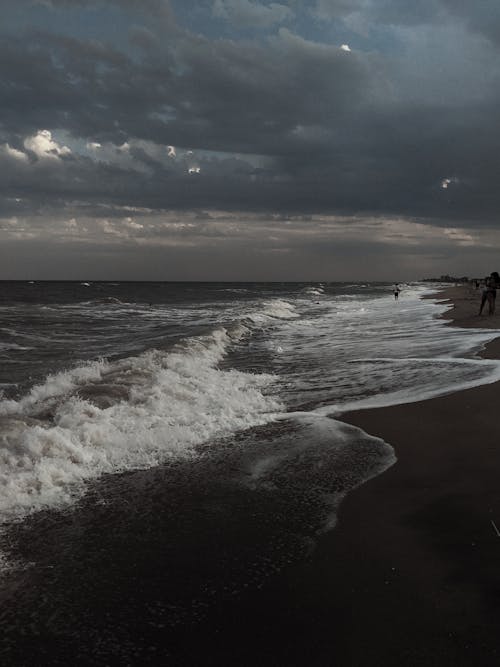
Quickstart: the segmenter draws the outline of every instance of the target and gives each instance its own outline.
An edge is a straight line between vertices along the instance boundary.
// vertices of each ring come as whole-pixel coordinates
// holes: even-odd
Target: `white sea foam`
[[[211,439],[273,420],[283,406],[265,390],[275,379],[270,375],[255,375],[234,370],[224,371],[216,368],[232,340],[244,333],[243,329],[229,333],[221,328],[206,336],[188,339],[168,353],[155,350],[114,362],[97,361],[49,377],[19,400],[0,401],[0,515],[4,521],[19,518],[45,507],[63,506],[82,494],[87,481],[106,473],[152,466],[175,457],[194,456],[197,447]]]
[[[264,325],[272,323],[273,320],[288,320],[298,318],[299,314],[294,305],[282,299],[273,299],[262,303],[253,311],[249,313],[244,317],[244,321],[246,320],[258,325]]]
[[[441,384],[432,384],[425,386],[412,386],[367,397],[327,406],[316,408],[311,412],[319,416],[336,416],[356,410],[380,408],[423,401],[487,384],[491,384],[500,381],[500,362],[492,360],[468,360],[446,359],[447,363],[451,366],[461,365],[465,367],[477,365],[483,371],[480,376],[470,380],[455,379],[455,381],[445,381]],[[445,360],[432,360],[428,362],[441,363]]]
[[[384,295],[370,296],[352,294],[325,298],[321,315],[315,321],[314,327],[298,326],[293,322],[280,332],[279,341],[275,341],[274,349],[279,345],[287,353],[273,356],[274,363],[286,381],[281,384],[284,399],[291,410],[310,409],[321,415],[333,415],[352,410],[421,400],[500,380],[500,362],[476,358],[472,356],[500,332],[482,329],[463,329],[445,326],[445,321],[435,316],[446,312],[448,306],[421,299],[422,295],[431,291],[428,287],[407,285],[397,303],[389,290]]]
[[[322,296],[324,293],[324,286],[320,285],[316,287],[310,287],[304,288],[303,293],[306,294],[316,296]]]

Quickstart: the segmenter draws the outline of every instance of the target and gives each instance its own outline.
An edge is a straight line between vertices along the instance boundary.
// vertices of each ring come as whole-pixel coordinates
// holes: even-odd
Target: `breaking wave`
[[[212,439],[274,420],[282,406],[269,390],[275,378],[271,375],[219,369],[218,365],[231,345],[249,330],[240,324],[232,329],[217,328],[208,335],[188,338],[168,351],[152,350],[116,361],[93,361],[50,376],[18,400],[0,400],[0,512],[4,521],[17,519],[44,508],[66,506],[84,493],[86,482],[103,474],[154,466],[173,458],[196,456],[197,448]]]

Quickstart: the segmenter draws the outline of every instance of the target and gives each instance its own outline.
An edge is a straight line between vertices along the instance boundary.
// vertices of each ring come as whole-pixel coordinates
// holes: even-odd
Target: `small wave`
[[[262,326],[277,320],[288,320],[298,318],[299,316],[293,304],[281,299],[276,299],[263,302],[255,311],[246,314],[243,318],[243,322],[250,322]]]
[[[122,301],[116,297],[110,296],[104,297],[67,304],[61,305],[58,306],[58,309],[69,309],[73,310],[80,307],[90,307],[108,305],[118,305],[135,306],[138,304]]]
[[[414,388],[417,383],[394,390],[382,391],[373,395],[339,402],[335,404],[319,406],[310,412],[322,416],[338,416],[353,411],[386,407],[417,402],[430,399],[500,381],[500,364],[497,360],[444,358],[440,359],[429,359],[411,358],[399,360],[391,359],[386,360],[394,366],[398,364],[406,365],[410,362],[414,364],[420,364],[424,367],[429,364],[435,367],[441,366],[445,368],[461,367],[467,369],[476,369],[480,372],[472,378],[460,375],[454,378],[449,378],[449,373],[444,372],[440,375],[444,378],[441,384],[434,380],[427,384],[421,383],[418,389]],[[365,364],[380,362],[384,363],[385,359],[364,360]]]
[[[96,361],[48,377],[20,400],[0,400],[0,511],[3,521],[18,519],[43,508],[66,506],[84,493],[86,482],[103,474],[154,466],[169,459],[195,456],[197,448],[211,439],[272,421],[283,406],[265,390],[276,379],[270,375],[258,375],[232,370],[219,370],[217,366],[232,342],[245,333],[245,328],[229,330],[219,328],[208,335],[187,339],[168,352],[153,350],[114,362]]]
[[[313,287],[308,287],[303,290],[303,293],[306,294],[314,296],[322,296],[324,293],[324,287],[320,285],[321,286]]]
[[[15,343],[12,343],[0,342],[0,351],[9,350],[27,351],[36,349],[30,346],[22,346]]]

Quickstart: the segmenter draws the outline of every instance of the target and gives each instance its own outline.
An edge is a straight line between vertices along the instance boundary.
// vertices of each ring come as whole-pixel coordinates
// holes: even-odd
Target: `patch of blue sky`
[[[68,146],[73,154],[74,153],[86,156],[92,156],[92,150],[90,149],[86,140],[81,138],[76,137],[68,132],[54,127],[51,131],[52,139],[60,146]]]

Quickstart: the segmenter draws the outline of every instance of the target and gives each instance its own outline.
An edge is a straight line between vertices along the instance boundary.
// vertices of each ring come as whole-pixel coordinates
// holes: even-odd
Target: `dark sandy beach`
[[[497,383],[423,402],[346,414],[342,419],[386,440],[395,448],[398,461],[389,470],[352,491],[341,504],[337,528],[321,535],[312,551],[299,551],[287,561],[290,545],[283,551],[275,528],[284,526],[281,515],[294,506],[273,494],[260,493],[258,508],[251,490],[231,482],[231,469],[240,464],[232,447],[195,473],[183,464],[111,477],[91,490],[77,508],[65,514],[42,513],[15,527],[7,534],[11,547],[25,561],[37,564],[5,580],[0,599],[0,657],[2,665],[132,665],[205,666],[452,667],[500,664],[500,534],[500,449]],[[500,316],[477,318],[479,294],[464,286],[443,292],[443,299],[452,298],[455,307],[444,315],[461,325],[500,328]],[[298,497],[295,512],[284,523],[306,535],[312,515]],[[490,344],[484,354],[497,359],[500,355],[500,337]],[[211,590],[223,582],[222,594],[213,597]]]
[[[499,387],[497,383],[423,402],[343,415],[345,420],[393,444],[399,461],[392,468],[352,492],[342,504],[337,528],[323,536],[308,562],[285,572],[262,591],[233,609],[231,618],[216,620],[208,633],[201,632],[207,660],[197,651],[197,664],[329,665],[343,667],[500,665],[500,538],[493,523],[500,529],[500,424],[498,413]],[[465,286],[445,291],[442,298],[453,298],[454,308],[445,318],[455,317],[458,325],[500,327],[500,317],[476,317],[479,295]],[[484,356],[499,358],[500,338],[489,344]]]
[[[354,665],[448,665],[500,664],[500,538],[495,529],[500,523],[500,428],[497,409],[499,386],[495,383],[429,401],[344,415],[346,420],[393,444],[398,455],[398,463],[383,475],[366,484],[349,497],[342,508],[338,530],[324,540],[318,554],[319,562],[325,561],[328,550],[336,561],[349,562],[344,575],[353,585],[347,601],[353,614],[349,633],[351,644],[346,654]],[[453,308],[444,315],[458,326],[500,328],[499,315],[477,317],[479,294],[467,286],[444,291],[443,297],[452,299]],[[486,347],[483,357],[500,357],[500,338]]]

